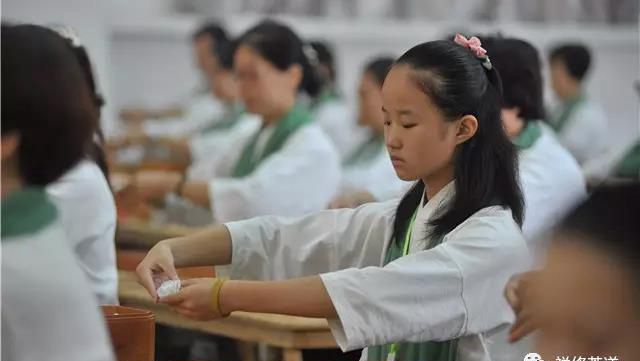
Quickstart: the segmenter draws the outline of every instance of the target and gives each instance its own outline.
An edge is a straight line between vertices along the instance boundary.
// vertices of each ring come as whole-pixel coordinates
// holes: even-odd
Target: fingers
[[[510,280],[507,284],[505,288],[504,295],[507,301],[513,310],[516,314],[520,308],[520,300],[518,296],[518,291],[520,284],[519,279],[515,277]]]
[[[509,334],[509,342],[512,343],[516,342],[520,340],[534,331],[537,327],[535,323],[535,318],[531,312],[522,312],[518,317],[515,323],[512,327]]]
[[[138,275],[139,282],[148,292],[154,300],[157,300],[156,286],[155,285],[153,276],[151,268],[146,265],[143,260],[142,264],[141,262],[136,269],[137,277]]]
[[[175,294],[170,295],[159,299],[159,303],[167,304],[168,305],[173,307],[177,307],[181,304],[182,304],[186,297],[186,296],[185,292],[181,290],[181,291]]]

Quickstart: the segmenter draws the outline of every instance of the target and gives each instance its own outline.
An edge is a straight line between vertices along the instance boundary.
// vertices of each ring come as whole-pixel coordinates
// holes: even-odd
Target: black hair
[[[19,174],[25,184],[35,186],[45,186],[55,181],[86,156],[98,123],[98,116],[87,81],[76,56],[66,40],[50,29],[33,25],[8,26],[3,24],[1,30],[2,66],[2,135],[13,132],[20,136],[17,157]]]
[[[316,57],[319,64],[325,66],[329,71],[329,79],[326,80],[330,82],[335,82],[337,75],[335,60],[332,47],[326,42],[318,40],[314,40],[309,42],[309,46],[315,51]]]
[[[515,221],[521,226],[523,218],[523,196],[519,185],[516,149],[505,133],[501,121],[501,97],[502,89],[499,75],[495,68],[487,70],[481,61],[467,49],[449,40],[439,40],[420,44],[410,49],[397,60],[394,66],[405,65],[411,68],[417,85],[441,111],[448,121],[453,121],[465,115],[474,115],[478,120],[478,128],[474,136],[459,146],[454,155],[455,196],[450,205],[435,219],[430,222],[430,236],[441,237],[452,230],[480,209],[490,206],[500,206],[509,208]],[[420,202],[425,186],[420,180],[402,199],[397,209],[394,224],[394,237],[397,242],[401,242],[403,234],[410,218]]]
[[[90,90],[94,106],[98,116],[98,122],[96,125],[95,135],[91,146],[88,152],[88,155],[98,166],[109,184],[109,169],[107,159],[104,148],[105,141],[103,132],[99,122],[101,110],[105,103],[103,96],[99,93],[96,80],[92,68],[92,64],[85,47],[81,45],[77,46],[74,46],[72,41],[68,40],[73,50],[80,65]]]
[[[235,51],[236,43],[231,40],[227,40],[220,42],[216,41],[214,44],[214,55],[217,59],[219,68],[230,72],[233,68],[233,56]]]
[[[640,228],[638,218],[640,211],[640,182],[631,182],[626,184],[607,185],[596,188],[589,198],[570,213],[558,227],[561,233],[573,234],[578,236],[567,239],[560,237],[556,238],[556,242],[571,241],[578,241],[603,251],[618,260],[620,264],[631,271],[637,283],[637,288],[640,292],[640,244],[639,240]]]
[[[195,41],[204,36],[208,36],[215,42],[221,42],[228,41],[229,38],[226,31],[221,25],[216,22],[207,22],[202,25],[193,33],[192,37],[193,41]]]
[[[578,81],[582,81],[588,72],[591,64],[591,55],[589,50],[585,45],[575,43],[573,44],[566,44],[553,48],[550,53],[550,60],[553,61],[560,60],[565,66],[569,74]]]
[[[245,45],[257,52],[262,57],[278,69],[283,71],[295,64],[302,66],[303,76],[299,88],[310,96],[314,97],[319,94],[322,85],[316,70],[311,64],[304,51],[304,45],[301,39],[286,25],[270,20],[265,20],[245,32],[238,40],[238,46]]]
[[[545,118],[543,91],[543,83],[541,71],[541,64],[539,54],[535,47],[523,40],[512,38],[490,37],[482,37],[482,45],[490,55],[491,63],[499,71],[503,87],[503,108],[519,108],[520,112],[519,116],[526,121]]]
[[[383,82],[392,66],[394,64],[395,58],[390,56],[379,56],[372,59],[365,64],[364,69],[364,73],[370,74],[378,84],[382,87]]]

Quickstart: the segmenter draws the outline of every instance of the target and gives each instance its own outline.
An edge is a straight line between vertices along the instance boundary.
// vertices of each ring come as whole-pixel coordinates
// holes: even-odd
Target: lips
[[[391,156],[390,158],[392,163],[395,168],[405,162],[404,161],[402,158],[395,156]]]

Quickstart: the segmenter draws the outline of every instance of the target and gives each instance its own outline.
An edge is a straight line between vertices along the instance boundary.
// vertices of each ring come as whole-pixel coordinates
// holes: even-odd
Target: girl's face
[[[234,70],[240,96],[246,107],[249,112],[261,115],[268,115],[279,109],[279,105],[297,95],[297,89],[302,77],[300,66],[295,65],[285,70],[279,70],[250,47],[245,45],[240,45],[237,50],[234,56]]]
[[[477,123],[469,125],[470,119],[465,119],[473,116],[466,116],[455,121],[446,121],[444,116],[428,97],[417,85],[414,80],[415,71],[407,65],[396,65],[390,71],[385,80],[382,90],[382,96],[385,142],[396,172],[401,179],[409,181],[428,178],[448,168],[452,167],[456,146],[473,136],[477,127]]]
[[[227,102],[233,101],[237,98],[238,89],[233,72],[229,70],[221,69],[215,72],[210,72],[209,78],[210,88],[214,96],[217,98]]]
[[[359,108],[358,123],[361,125],[370,127],[378,133],[384,133],[384,117],[382,111],[382,96],[381,87],[370,73],[366,72],[362,76],[359,88]]]

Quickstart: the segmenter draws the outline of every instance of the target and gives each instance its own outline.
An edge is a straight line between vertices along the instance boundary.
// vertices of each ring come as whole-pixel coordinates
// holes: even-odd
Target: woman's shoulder
[[[100,200],[101,203],[105,202],[113,203],[113,196],[110,187],[102,171],[95,162],[88,160],[83,160],[65,174],[57,181],[46,188],[49,195],[55,200],[81,199],[87,202],[94,200]]]
[[[486,240],[488,244],[493,244],[497,246],[509,246],[526,249],[526,243],[520,227],[514,220],[510,209],[500,206],[491,206],[480,209],[473,214],[444,237],[449,240],[461,238],[480,239]]]

